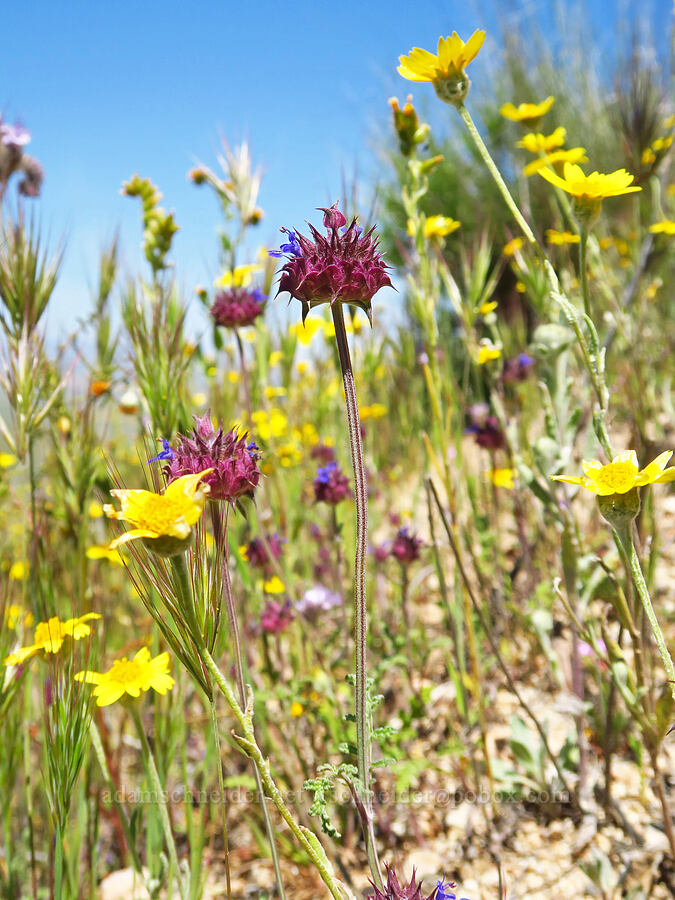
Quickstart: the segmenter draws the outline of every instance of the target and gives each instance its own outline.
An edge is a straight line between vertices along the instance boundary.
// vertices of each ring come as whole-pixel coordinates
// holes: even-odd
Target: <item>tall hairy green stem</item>
[[[624,525],[614,526],[616,533],[629,565],[632,578],[640,599],[663,663],[675,700],[675,668],[662,631],[654,610],[649,592],[635,547],[632,535],[632,522]]]
[[[370,788],[370,723],[367,699],[367,611],[365,565],[367,549],[367,488],[357,399],[351,358],[341,302],[337,301],[332,306],[332,314],[339,357],[343,378],[354,478],[356,509],[356,545],[354,579],[355,698],[357,742],[357,759],[360,801],[364,811],[362,815],[366,846],[370,870],[376,884],[381,887],[382,881],[374,834],[372,799]]]

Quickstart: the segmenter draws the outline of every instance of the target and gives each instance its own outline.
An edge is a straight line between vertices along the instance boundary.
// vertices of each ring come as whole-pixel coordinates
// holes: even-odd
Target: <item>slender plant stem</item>
[[[135,703],[132,701],[129,705],[136,729],[140,739],[144,763],[152,785],[156,800],[156,804],[164,833],[170,860],[180,886],[181,896],[187,896],[183,887],[179,863],[171,826],[164,789],[161,782],[153,755],[147,739],[140,715]],[[169,893],[171,896],[171,885],[169,885]]]
[[[235,335],[238,351],[246,404],[249,423],[252,421],[252,406],[246,361],[244,351],[243,343],[240,335],[238,329],[235,329]]]
[[[343,313],[342,304],[339,300],[331,306],[339,357],[343,378],[353,468],[356,506],[356,547],[354,577],[355,698],[356,716],[358,777],[360,784],[361,802],[366,814],[366,820],[363,824],[369,865],[373,879],[379,888],[383,885],[374,835],[372,797],[370,789],[370,717],[367,704],[367,611],[365,565],[367,550],[367,489],[358,404],[351,360]]]
[[[234,660],[235,678],[239,692],[239,699],[242,709],[246,704],[246,686],[238,623],[228,562],[227,523],[227,513],[223,524],[219,509],[212,508],[212,521],[214,529],[214,539],[222,560],[222,572],[225,602]],[[257,790],[272,859],[280,900],[285,900],[285,893],[272,822],[270,818],[263,786],[256,763],[252,761]],[[268,548],[268,557],[272,559],[272,551]],[[220,788],[224,800],[224,789]],[[214,729],[216,721],[214,718]]]
[[[647,618],[658,649],[675,699],[675,667],[653,607],[649,591],[644,577],[631,533],[632,522],[623,527],[614,528],[628,560],[633,581],[641,601],[643,609]]]
[[[227,804],[224,781],[220,739],[217,714],[216,695],[214,695],[210,702],[211,725],[216,754],[220,800],[222,827],[225,851],[226,889],[228,900],[231,900],[232,895],[231,890],[231,878],[229,848],[227,818]]]
[[[143,878],[142,865],[136,849],[134,841],[125,812],[117,796],[117,788],[113,781],[107,762],[100,733],[92,717],[90,724],[90,733],[93,749],[104,779],[109,790],[111,799],[117,813],[131,857],[134,870]]]
[[[540,737],[543,746],[555,769],[563,788],[571,800],[573,795],[568,786],[557,758],[551,750],[545,731],[518,689],[512,677],[500,651],[497,643],[492,635],[492,631],[483,614],[464,566],[457,541],[446,515],[435,485],[432,479],[428,477],[428,481],[462,579],[473,606],[499,666],[507,681],[509,688],[534,724]]]
[[[522,215],[481,137],[466,107],[462,104],[457,109],[481,156],[494,180],[508,207],[529,243],[537,244],[536,239],[530,227]]]
[[[310,857],[335,900],[344,900],[344,896],[332,873],[330,865],[318,840],[313,834],[296,822],[291,811],[286,804],[270,773],[269,768],[256,741],[252,721],[252,710],[248,705],[245,711],[237,701],[234,691],[206,647],[201,647],[201,653],[205,664],[219,688],[223,693],[243,732],[243,736],[235,738],[244,751],[257,765],[265,791],[271,798],[280,814],[300,844]]]
[[[587,259],[588,225],[584,223],[581,225],[579,247],[579,261],[582,292],[585,314],[591,320],[591,312],[589,291],[588,284]]]

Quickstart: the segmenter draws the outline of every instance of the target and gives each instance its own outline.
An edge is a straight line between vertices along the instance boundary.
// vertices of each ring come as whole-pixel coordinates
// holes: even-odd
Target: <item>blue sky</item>
[[[433,49],[439,34],[457,30],[465,39],[478,27],[486,28],[492,42],[496,10],[514,26],[550,30],[551,2],[527,0],[511,5],[487,0],[470,5],[438,0],[342,0],[338,2],[178,2],[174,0],[122,0],[118,3],[28,0],[3,6],[3,50],[0,56],[0,109],[10,121],[20,118],[33,134],[30,150],[44,165],[46,176],[42,197],[35,206],[54,243],[64,233],[68,242],[62,277],[52,302],[51,323],[64,335],[89,306],[88,285],[93,284],[100,247],[120,228],[125,272],[140,266],[140,203],[119,195],[120,183],[135,172],[151,178],[164,193],[164,205],[174,210],[181,232],[176,236],[174,257],[179,282],[189,294],[196,282],[208,283],[216,271],[218,209],[207,191],[190,185],[185,175],[196,159],[213,166],[220,133],[234,144],[245,137],[265,174],[259,201],[267,215],[258,233],[262,245],[276,245],[278,226],[301,223],[340,195],[341,173],[358,168],[367,181],[377,177],[373,122],[388,122],[387,100],[393,93],[403,98],[411,88],[419,100],[432,88],[403,81],[395,71],[398,56],[416,45]],[[584,5],[589,23],[598,36],[598,52],[614,40],[619,22],[646,9],[657,33],[666,36],[672,17],[670,0],[653,0],[640,4],[595,0]],[[487,70],[488,43],[470,70],[475,81]]]

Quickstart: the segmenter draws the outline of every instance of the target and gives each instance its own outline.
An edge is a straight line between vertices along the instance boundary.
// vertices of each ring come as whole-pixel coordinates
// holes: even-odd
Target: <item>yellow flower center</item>
[[[135,522],[139,528],[150,530],[160,535],[171,534],[174,526],[194,505],[194,501],[184,495],[169,496],[149,493],[138,498],[134,498],[134,508],[133,513]]]
[[[137,661],[124,657],[119,660],[115,660],[110,670],[107,674],[107,680],[124,686],[135,685],[144,680],[143,676],[145,667]]]
[[[614,493],[625,493],[633,487],[639,470],[629,461],[609,463],[593,474],[592,479],[596,484]]]

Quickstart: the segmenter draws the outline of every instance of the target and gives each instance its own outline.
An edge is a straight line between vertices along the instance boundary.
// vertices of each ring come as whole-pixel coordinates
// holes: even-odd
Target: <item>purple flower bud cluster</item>
[[[256,318],[263,313],[266,296],[257,288],[251,290],[241,287],[232,287],[217,294],[211,307],[210,312],[215,324],[219,326],[234,329],[254,324]]]
[[[488,414],[490,409],[487,404],[479,403],[469,407],[468,412],[470,423],[464,432],[474,434],[477,445],[490,450],[503,449],[506,445],[505,436],[496,417]]]
[[[424,544],[423,540],[413,533],[406,527],[402,527],[397,533],[392,543],[390,550],[390,555],[396,559],[403,565],[407,565],[419,559],[420,557],[420,551]]]
[[[250,565],[255,568],[263,571],[264,575],[271,575],[274,570],[270,556],[275,560],[279,560],[283,553],[283,546],[286,540],[275,533],[267,536],[266,543],[260,538],[255,538],[250,541],[246,547],[246,557]]]
[[[535,361],[534,358],[525,353],[521,353],[517,357],[508,359],[505,361],[502,373],[502,380],[507,383],[524,382],[529,376]]]
[[[221,424],[215,430],[208,410],[202,417],[194,416],[196,426],[190,436],[178,435],[177,445],[173,452],[173,458],[168,460],[163,472],[169,482],[188,474],[196,474],[209,468],[215,469],[203,479],[210,487],[210,499],[223,500],[233,504],[242,497],[252,497],[260,478],[258,449],[254,442],[247,442],[247,434],[239,435],[235,429],[225,433]]]
[[[382,890],[373,884],[375,889],[374,900],[455,900],[455,894],[450,892],[456,885],[452,882],[447,882],[443,879],[438,880],[435,887],[429,895],[425,898],[422,891],[422,882],[416,880],[416,873],[414,869],[410,881],[406,884],[400,885],[395,869],[386,864],[387,880]]]
[[[348,479],[335,460],[331,460],[323,467],[319,468],[313,485],[316,502],[324,502],[330,505],[335,506],[351,495],[351,491]]]
[[[282,228],[289,240],[277,250],[268,251],[272,257],[286,257],[279,283],[278,293],[287,292],[302,302],[303,322],[311,308],[320,304],[340,302],[352,304],[364,310],[370,319],[372,296],[383,287],[391,285],[386,266],[378,249],[378,239],[373,236],[373,228],[364,234],[355,219],[346,227],[346,219],[335,203],[331,208],[323,208],[323,224],[327,232],[326,237],[310,224],[311,239],[297,232]]]
[[[289,599],[283,604],[269,599],[266,604],[261,615],[260,623],[262,630],[266,633],[276,635],[284,631],[292,621],[293,615]]]

